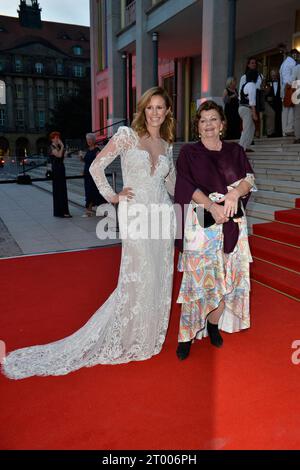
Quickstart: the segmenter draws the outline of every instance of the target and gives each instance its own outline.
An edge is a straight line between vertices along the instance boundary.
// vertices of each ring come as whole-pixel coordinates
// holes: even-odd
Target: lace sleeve
[[[119,155],[122,157],[129,149],[133,145],[134,137],[132,130],[129,128],[121,126],[108,143],[97,155],[97,156],[91,165],[89,170],[100,193],[109,203],[116,194],[107,180],[105,173],[105,168],[113,162]]]
[[[176,173],[176,172],[173,159],[173,147],[174,146],[170,145],[168,150],[169,164],[169,172],[166,178],[165,177],[165,182],[166,188],[168,192],[171,196],[174,196],[175,191]]]

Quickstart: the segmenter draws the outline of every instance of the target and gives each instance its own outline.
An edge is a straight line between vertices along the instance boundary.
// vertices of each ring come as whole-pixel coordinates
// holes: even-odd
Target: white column
[[[228,44],[228,34],[229,6],[228,2],[224,0],[203,0],[202,38],[202,62],[201,85],[201,100],[212,99],[222,105],[222,95],[225,87],[227,76]]]

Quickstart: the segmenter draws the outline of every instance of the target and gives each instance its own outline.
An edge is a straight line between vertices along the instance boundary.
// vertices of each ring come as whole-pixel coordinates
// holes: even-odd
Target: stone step
[[[258,146],[253,144],[250,148],[256,153],[277,153],[283,154],[284,153],[289,153],[296,154],[300,152],[300,145],[297,145],[293,144],[295,145],[285,146],[272,146],[262,145]]]
[[[254,217],[250,216],[247,216],[248,233],[251,234],[253,233],[253,225],[256,224],[266,223],[266,220],[264,219]]]
[[[253,169],[259,168],[280,169],[287,170],[291,170],[295,169],[295,170],[299,169],[299,162],[297,161],[285,161],[284,159],[276,161],[261,160],[261,161],[258,160],[254,161],[250,159],[249,159],[251,164],[253,167]]]
[[[252,152],[254,153],[248,153],[247,156],[250,161],[258,161],[262,160],[269,161],[274,161],[274,162],[283,160],[288,161],[296,161],[300,166],[300,154],[298,153],[285,152],[285,153],[276,154],[275,152],[261,152],[257,153]]]
[[[275,214],[274,216],[275,211],[279,211],[283,209],[283,207],[264,204],[262,204],[258,202],[250,200],[247,205],[246,213],[248,218],[249,216],[253,218],[262,219],[266,221],[271,221],[275,220]]]
[[[282,207],[287,209],[295,207],[295,195],[281,192],[278,192],[261,190],[257,192],[253,192],[251,198],[251,202],[257,202],[263,204]]]
[[[285,193],[290,194],[294,194],[295,198],[300,195],[300,182],[296,181],[286,181],[267,179],[263,179],[259,177],[257,178],[256,179],[256,184],[258,189],[260,190],[264,190]]]
[[[269,138],[264,137],[260,138],[255,138],[254,141],[255,145],[274,145],[278,146],[283,145],[289,145],[294,143],[295,137],[283,137]]]
[[[275,169],[255,167],[255,172],[256,178],[263,178],[279,180],[297,181],[298,183],[300,180],[300,169],[291,170],[285,169]]]

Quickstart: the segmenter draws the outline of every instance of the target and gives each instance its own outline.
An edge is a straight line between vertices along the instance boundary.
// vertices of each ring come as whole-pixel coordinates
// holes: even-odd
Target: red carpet
[[[279,221],[284,222],[291,224],[298,225],[300,226],[300,210],[298,209],[293,209],[289,210],[275,211],[275,219]]]
[[[287,210],[275,211],[275,222],[256,224],[253,225],[253,234],[249,239],[254,262],[251,267],[251,277],[264,284],[280,291],[283,293],[300,300],[300,210],[296,208]],[[295,207],[297,207],[297,203],[300,199],[295,199]]]
[[[278,265],[283,266],[300,273],[300,249],[296,247],[285,245],[269,240],[255,236],[250,236],[249,239],[251,251],[252,255],[256,257],[267,261],[272,262]]]
[[[286,270],[287,269],[282,268],[261,260],[255,259],[255,260],[251,267],[251,277],[256,280],[262,283],[287,294],[297,299],[300,299],[300,274]],[[300,311],[300,304],[299,309]]]
[[[268,223],[257,224],[253,225],[253,234],[262,236],[285,243],[300,247],[300,226],[295,226],[281,223],[277,222],[272,222]]]
[[[190,358],[180,363],[175,356],[179,306],[174,303],[169,331],[162,353],[148,361],[116,366],[99,366],[83,369],[62,377],[32,378],[14,382],[0,375],[1,401],[1,449],[261,449],[298,449],[300,445],[300,386],[299,375],[300,367],[291,363],[292,342],[300,338],[300,326],[299,303],[253,282],[251,297],[252,328],[239,334],[224,334],[224,346],[220,351],[212,347],[206,339],[193,345]],[[28,257],[1,261],[1,300],[0,339],[6,341],[8,350],[24,346],[52,341],[66,336],[81,326],[107,297],[117,283],[120,248],[114,247],[73,253]],[[174,300],[178,291],[180,279],[175,275]]]

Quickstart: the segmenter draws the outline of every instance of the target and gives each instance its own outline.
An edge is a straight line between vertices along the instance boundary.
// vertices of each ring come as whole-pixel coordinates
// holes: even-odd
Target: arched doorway
[[[29,149],[30,145],[28,139],[24,137],[21,137],[17,139],[16,144],[16,156],[19,160],[24,158],[26,154],[30,154],[30,150]]]
[[[4,156],[8,154],[9,147],[9,143],[7,139],[5,137],[1,136],[0,139],[0,156]]]
[[[47,155],[48,147],[49,144],[47,138],[38,138],[36,142],[36,152],[38,155],[42,155],[46,156]]]

